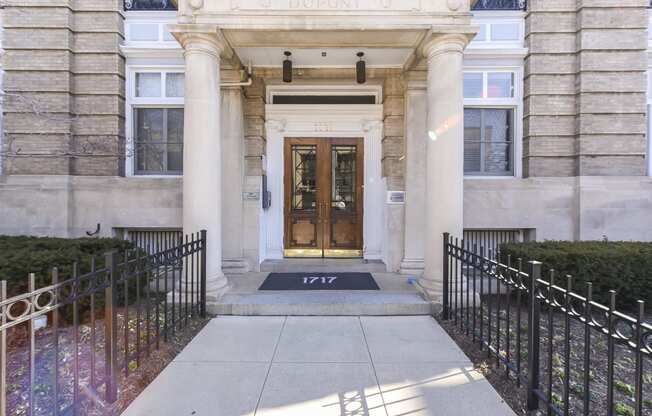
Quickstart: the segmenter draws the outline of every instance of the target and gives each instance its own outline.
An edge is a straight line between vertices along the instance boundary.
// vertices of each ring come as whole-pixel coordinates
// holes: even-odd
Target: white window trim
[[[652,81],[651,77],[652,71],[652,61],[648,65],[647,90],[647,99],[646,114],[647,118],[646,151],[646,158],[647,176],[652,177],[652,109]],[[648,51],[649,60],[652,60],[652,57],[651,58]]]
[[[484,73],[509,72],[514,73],[514,96],[506,98],[464,98],[464,108],[495,108],[514,109],[513,166],[513,174],[509,175],[464,175],[464,179],[483,179],[485,180],[522,178],[523,131],[523,67],[517,66],[485,67],[464,67],[464,72]],[[485,95],[487,90],[487,76],[483,75],[483,95]]]
[[[125,129],[126,133],[126,141],[125,174],[127,177],[148,178],[168,178],[183,177],[179,174],[137,174],[135,171],[135,145],[134,112],[136,108],[184,108],[184,97],[136,97],[136,73],[185,73],[185,69],[183,65],[146,66],[141,65],[127,66],[126,99]],[[161,76],[161,94],[165,95],[165,76]]]
[[[161,11],[157,12],[147,11],[126,11],[125,28],[125,43],[143,46],[147,45],[151,47],[161,47],[165,45],[179,47],[178,43],[174,40],[165,40],[164,35],[166,25],[176,23],[176,19],[177,13],[173,11]],[[154,24],[158,26],[158,39],[156,40],[139,41],[131,40],[131,24]]]
[[[486,38],[485,40],[473,40],[469,45],[470,49],[479,48],[477,49],[491,48],[520,48],[524,47],[525,29],[525,12],[521,11],[473,11],[472,24],[484,26]],[[518,35],[518,39],[514,40],[492,40],[492,26],[497,24],[517,24],[519,29]]]
[[[651,109],[652,111],[652,103],[648,98],[647,111],[647,147],[646,151],[647,167],[647,175],[652,178],[652,126],[650,120],[652,114]],[[650,95],[648,92],[648,97]]]

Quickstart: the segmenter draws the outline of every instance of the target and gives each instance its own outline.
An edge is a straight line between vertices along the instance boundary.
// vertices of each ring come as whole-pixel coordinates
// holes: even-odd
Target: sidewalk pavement
[[[425,316],[370,317],[224,317],[214,318],[181,353],[129,407],[122,416],[380,416],[515,415],[433,318]]]

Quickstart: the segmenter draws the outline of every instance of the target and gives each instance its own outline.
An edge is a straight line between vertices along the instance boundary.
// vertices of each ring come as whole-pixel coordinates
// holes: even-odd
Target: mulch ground
[[[34,356],[34,367],[30,367],[31,349],[26,325],[11,328],[7,334],[7,415],[18,416],[28,415],[33,416],[54,414],[54,396],[58,397],[59,414],[64,414],[74,403],[76,394],[80,414],[94,416],[120,414],[164,369],[209,321],[198,317],[189,318],[164,340],[162,315],[158,332],[161,336],[157,346],[156,337],[155,309],[152,308],[148,335],[146,321],[142,318],[137,320],[132,308],[129,315],[127,336],[130,356],[136,352],[137,336],[140,337],[140,360],[130,359],[125,365],[125,311],[118,312],[118,354],[120,365],[120,377],[118,383],[118,401],[111,406],[105,406],[103,385],[105,356],[104,345],[104,320],[96,320],[94,335],[88,322],[80,326],[77,335],[78,359],[75,365],[75,330],[70,326],[58,329],[58,344],[51,326],[35,331]],[[77,374],[80,388],[75,390],[75,374]],[[31,371],[35,382],[30,390]],[[149,353],[146,346],[148,338],[150,342]]]
[[[607,335],[591,330],[589,375],[590,385],[588,394],[584,392],[584,326],[580,321],[571,320],[570,330],[569,415],[583,415],[585,396],[589,399],[591,416],[607,415],[607,366],[608,362],[607,345]],[[527,415],[526,397],[527,391],[525,386],[528,374],[527,351],[527,312],[521,309],[521,373],[523,382],[519,388],[512,371],[508,378],[505,366],[497,364],[496,356],[488,354],[486,347],[481,350],[479,341],[473,342],[465,327],[461,329],[459,319],[457,326],[453,320],[445,321],[438,317],[440,324],[472,361],[477,369],[484,375],[502,397],[518,415]],[[565,326],[563,315],[553,314],[553,331],[548,331],[548,313],[542,310],[540,353],[540,387],[547,394],[551,391],[552,402],[561,409],[564,405],[563,398],[565,379],[565,353],[566,349]],[[614,357],[614,414],[621,416],[634,416],[635,354],[633,350],[623,345],[616,345]],[[643,361],[643,414],[652,416],[652,357],[647,356]],[[515,345],[516,341],[515,308],[513,304],[510,316],[510,356],[514,363],[516,355]],[[502,327],[500,334],[501,338],[500,355],[506,357],[507,321],[504,308],[500,313]],[[493,311],[494,339],[491,345],[495,346],[495,324],[498,314]],[[552,338],[552,355],[547,352]],[[539,414],[547,414],[542,404]],[[478,328],[480,319],[478,314],[476,321]]]

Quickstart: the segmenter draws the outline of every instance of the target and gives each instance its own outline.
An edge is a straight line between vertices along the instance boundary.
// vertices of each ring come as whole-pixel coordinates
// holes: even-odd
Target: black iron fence
[[[125,10],[177,10],[177,0],[125,0],[124,4]]]
[[[646,322],[644,302],[640,301],[630,309],[637,311],[634,316],[616,310],[616,292],[610,291],[610,304],[606,306],[592,300],[592,287],[590,283],[582,289],[584,294],[575,291],[571,275],[558,280],[553,269],[546,280],[541,275],[542,263],[502,257],[466,240],[453,239],[449,234],[444,234],[444,286],[443,319],[450,321],[492,359],[506,377],[512,379],[526,397],[528,411],[542,410],[549,415],[652,415],[652,325]]]
[[[120,380],[142,365],[149,355],[178,330],[185,328],[191,319],[206,315],[206,231],[188,236],[174,244],[163,244],[153,254],[137,248],[121,253],[114,251],[92,259],[90,270],[81,270],[74,264],[71,275],[64,279],[55,267],[51,272],[52,283],[45,287],[35,287],[35,274],[29,275],[29,292],[8,299],[6,281],[0,282],[0,415],[18,414],[33,415],[75,415],[112,414],[116,409]]]
[[[472,10],[525,10],[527,7],[527,0],[478,0]]]

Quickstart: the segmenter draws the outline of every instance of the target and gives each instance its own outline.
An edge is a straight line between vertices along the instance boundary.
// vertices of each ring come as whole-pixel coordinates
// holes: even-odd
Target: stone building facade
[[[423,288],[435,297],[439,294],[441,233],[447,231],[472,238],[502,234],[515,239],[569,239],[652,240],[652,192],[648,114],[649,20],[647,0],[528,0],[526,8],[520,0],[202,0],[172,2],[133,0],[6,0],[2,12],[3,126],[0,172],[0,233],[75,237],[97,230],[104,236],[175,229],[209,229],[214,292],[226,285],[221,271],[257,270],[264,260],[283,258],[303,236],[291,236],[294,224],[322,224],[320,201],[306,209],[316,215],[305,223],[294,219],[288,204],[324,196],[304,177],[290,200],[287,193],[300,175],[288,175],[286,160],[302,147],[285,148],[289,138],[359,138],[358,153],[364,152],[364,173],[359,193],[342,191],[349,178],[330,176],[332,219],[356,198],[364,207],[356,245],[342,251],[384,263],[389,271],[423,274]],[[283,82],[283,51],[292,52],[292,83]],[[356,83],[358,52],[365,51],[366,81]],[[328,232],[350,236],[355,227],[338,230],[332,223]],[[308,150],[299,156],[305,164],[316,163]],[[332,155],[348,146],[333,144]],[[347,155],[335,156],[346,166]],[[271,205],[262,206],[270,194]]]

